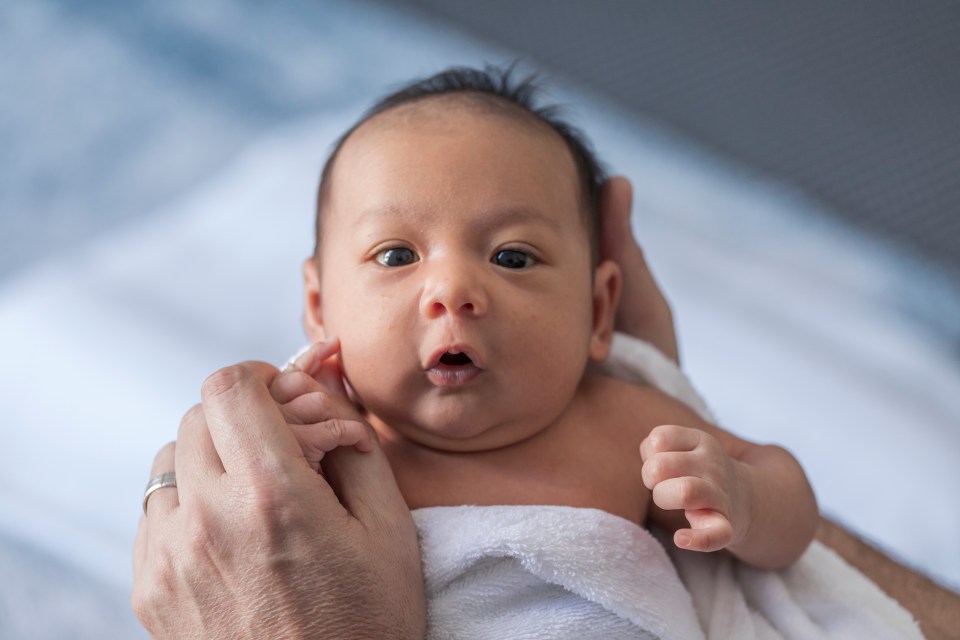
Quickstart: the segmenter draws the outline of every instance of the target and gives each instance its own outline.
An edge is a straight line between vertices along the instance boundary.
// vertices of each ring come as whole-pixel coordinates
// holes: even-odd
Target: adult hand
[[[133,608],[144,626],[156,637],[165,638],[422,638],[425,630],[425,607],[421,566],[414,525],[386,459],[376,442],[369,453],[342,446],[322,458],[326,479],[312,469],[268,389],[279,371],[267,364],[250,362],[222,369],[204,381],[201,404],[188,411],[182,422],[176,445],[170,443],[156,455],[152,476],[176,469],[178,488],[157,490],[149,499],[147,515],[141,519],[134,550]]]
[[[671,308],[647,265],[642,248],[637,243],[631,228],[632,185],[623,175],[609,178],[603,185],[601,193],[601,226],[600,249],[601,258],[612,260],[621,266],[623,284],[615,324],[616,330],[643,339],[655,346],[668,357],[679,364],[679,353]]]

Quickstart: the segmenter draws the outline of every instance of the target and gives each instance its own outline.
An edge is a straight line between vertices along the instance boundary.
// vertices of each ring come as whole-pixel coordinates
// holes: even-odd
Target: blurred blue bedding
[[[7,2],[0,11],[0,41],[7,52],[0,90],[19,98],[4,106],[0,235],[0,451],[0,638],[136,637],[139,631],[127,604],[132,543],[152,455],[174,436],[182,413],[198,399],[201,380],[220,365],[251,358],[281,363],[302,344],[299,264],[311,249],[313,191],[328,146],[374,97],[392,84],[454,64],[509,61],[511,54],[376,5],[328,1],[238,7],[230,3],[166,3],[134,9],[115,3]],[[635,228],[676,310],[685,366],[725,427],[749,438],[780,443],[792,450],[808,470],[824,510],[904,560],[954,586],[960,584],[960,502],[960,361],[947,340],[901,313],[918,287],[935,293],[948,313],[960,308],[959,288],[877,242],[838,226],[810,201],[629,116],[558,77],[556,97],[571,106],[605,162],[635,183]]]

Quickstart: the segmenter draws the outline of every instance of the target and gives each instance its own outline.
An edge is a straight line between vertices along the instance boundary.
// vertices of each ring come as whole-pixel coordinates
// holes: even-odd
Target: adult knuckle
[[[232,365],[218,370],[207,377],[202,384],[202,393],[204,397],[216,397],[228,393],[234,389],[248,377],[251,373],[242,365]]]
[[[203,419],[203,409],[200,403],[194,405],[185,413],[180,422],[178,433],[182,433],[190,429],[201,420]]]

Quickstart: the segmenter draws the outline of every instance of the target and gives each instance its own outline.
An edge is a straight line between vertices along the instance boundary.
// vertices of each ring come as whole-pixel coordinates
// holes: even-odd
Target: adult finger
[[[135,538],[133,550],[133,571],[134,583],[143,573],[147,556],[147,549],[148,523],[145,516],[141,516]]]
[[[700,442],[702,433],[700,430],[676,425],[659,425],[650,431],[647,437],[640,443],[640,452],[643,462],[658,453],[670,451],[690,451],[697,447]]]
[[[188,502],[195,494],[199,487],[224,473],[224,468],[209,431],[202,405],[198,404],[193,407],[184,415],[178,431],[176,463],[178,490],[181,502]]]
[[[610,178],[602,185],[600,196],[601,256],[605,259],[609,259],[619,262],[625,251],[627,243],[633,243],[633,237],[630,221],[630,217],[632,202],[632,185],[624,176],[615,176]]]
[[[381,521],[404,522],[410,519],[410,513],[397,485],[393,472],[377,438],[373,437],[371,441],[372,447],[369,452],[361,452],[352,447],[336,449],[327,454],[322,463],[326,480],[334,490],[343,506],[361,522]]]
[[[142,573],[147,555],[147,544],[149,523],[144,511],[140,519],[134,543],[133,554],[134,579]],[[175,456],[175,443],[171,442],[163,446],[156,455],[152,464],[149,478],[152,479],[172,468],[173,460]],[[164,497],[157,494],[165,493],[164,489],[157,489],[147,500],[147,507],[156,510],[160,509],[157,503],[163,502]],[[176,491],[174,489],[172,498],[177,499]],[[175,504],[170,508],[176,508]]]
[[[146,505],[145,514],[148,519],[152,517],[167,517],[179,504],[178,493],[176,487],[164,487],[151,492],[150,496],[146,498]],[[154,479],[165,473],[175,470],[175,442],[170,442],[163,446],[156,455],[151,469],[150,480]]]
[[[647,263],[643,250],[637,242],[631,227],[632,187],[628,179],[622,176],[610,177],[602,186],[600,202],[601,220],[600,258],[616,261],[621,268],[622,281],[621,294],[615,321],[615,329],[649,342],[674,361],[679,363],[677,340],[670,306]]]
[[[205,380],[202,389],[202,399],[204,416],[217,452],[227,474],[236,472],[254,474],[264,469],[276,469],[285,468],[300,455],[300,448],[276,403],[269,393],[269,388],[279,372],[274,366],[260,362],[246,362],[219,370]]]

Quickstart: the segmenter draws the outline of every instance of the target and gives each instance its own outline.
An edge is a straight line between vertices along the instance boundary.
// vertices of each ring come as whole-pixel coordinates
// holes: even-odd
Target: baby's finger
[[[297,368],[303,371],[309,375],[315,377],[319,371],[325,360],[339,352],[340,348],[339,339],[334,338],[315,343],[295,357],[293,361],[285,369]]]
[[[328,452],[343,446],[355,446],[359,451],[368,452],[374,447],[367,427],[363,422],[352,420],[345,420],[333,419],[318,424],[300,425],[292,425],[292,430],[300,444],[305,458],[309,465],[316,471],[320,472],[320,462]]]
[[[665,452],[657,453],[646,459],[641,468],[642,479],[645,486],[651,490],[657,485],[669,479],[688,476],[699,477],[704,477],[705,467],[703,457],[696,451],[691,452]]]
[[[283,405],[292,401],[296,398],[312,392],[323,391],[323,385],[301,369],[291,368],[284,371],[275,378],[270,388],[271,395],[277,403]]]
[[[339,339],[334,338],[329,340],[313,344],[299,354],[285,366],[284,373],[290,373],[301,371],[327,388],[330,392],[340,396],[348,396],[343,381],[343,373],[338,356],[340,349]]]
[[[363,418],[357,410],[346,398],[342,398],[323,389],[301,395],[280,407],[289,424],[313,424],[335,419],[344,420],[362,420]]]
[[[657,453],[669,451],[690,451],[698,446],[703,432],[697,429],[674,425],[661,425],[654,428],[641,443],[640,448],[641,458],[645,461]]]
[[[728,519],[717,512],[710,510],[703,510],[695,513],[687,512],[687,517],[691,520],[692,528],[677,530],[674,535],[674,542],[678,547],[692,551],[709,552],[717,551],[730,545],[733,539],[733,531],[732,526]]]
[[[678,478],[671,478],[656,485],[652,491],[652,497],[655,504],[663,510],[684,510],[713,509],[727,514],[725,495],[714,482],[697,477],[685,476]]]

